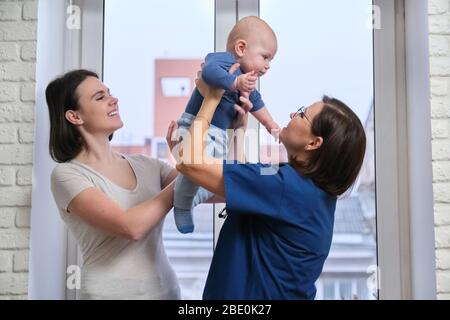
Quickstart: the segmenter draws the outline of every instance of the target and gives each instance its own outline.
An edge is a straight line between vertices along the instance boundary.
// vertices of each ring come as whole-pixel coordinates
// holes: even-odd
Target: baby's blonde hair
[[[265,21],[260,18],[256,16],[247,16],[238,21],[229,33],[227,41],[227,52],[234,52],[234,46],[238,40],[245,40],[254,39],[259,36],[265,32],[269,33],[276,39],[275,33],[269,25]]]

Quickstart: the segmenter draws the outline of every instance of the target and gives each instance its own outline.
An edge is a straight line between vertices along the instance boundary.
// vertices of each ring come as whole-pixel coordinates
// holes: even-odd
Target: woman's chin
[[[114,126],[115,127],[111,127],[108,131],[109,131],[108,137],[109,136],[116,133],[116,131],[122,128],[123,126],[123,122],[122,124]]]
[[[122,120],[119,120],[117,124],[114,128],[114,132],[115,131],[122,128],[124,124],[123,124]]]

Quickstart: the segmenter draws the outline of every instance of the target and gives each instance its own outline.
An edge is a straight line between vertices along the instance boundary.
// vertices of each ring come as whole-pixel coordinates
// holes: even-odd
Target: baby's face
[[[274,57],[276,53],[277,49],[277,42],[275,38],[271,35],[266,35],[262,34],[256,39],[250,39],[247,43],[247,47],[245,52],[242,57],[239,58],[238,61],[242,70],[246,73],[252,71],[254,71],[258,77],[262,76],[269,70],[271,61]]]

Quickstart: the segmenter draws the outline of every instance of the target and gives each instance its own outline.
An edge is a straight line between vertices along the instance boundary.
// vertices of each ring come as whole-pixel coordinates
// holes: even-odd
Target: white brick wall
[[[0,0],[0,7],[0,299],[23,299],[27,298],[30,213],[31,197],[32,160],[32,152],[34,137],[34,115],[36,52],[37,8],[37,0]]]
[[[429,0],[430,53],[431,95],[432,120],[433,174],[433,181],[435,221],[435,231],[437,291],[439,299],[450,299],[450,0]]]

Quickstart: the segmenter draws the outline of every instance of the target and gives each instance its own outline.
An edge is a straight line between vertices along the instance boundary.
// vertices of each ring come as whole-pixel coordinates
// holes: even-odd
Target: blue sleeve
[[[253,105],[253,107],[250,112],[254,112],[259,110],[265,106],[265,105],[261,97],[261,95],[257,90],[253,90],[250,94],[249,98]]]
[[[208,85],[221,88],[226,90],[230,90],[237,76],[234,74],[229,74],[228,71],[234,63],[234,59],[230,53],[221,52],[219,53],[211,53],[207,55],[205,59],[205,63],[202,69],[202,78]]]
[[[225,194],[227,213],[232,214],[250,214],[263,215],[278,219],[283,219],[281,216],[281,202],[284,190],[284,184],[283,177],[279,170],[274,174],[270,175],[264,175],[264,168],[269,168],[271,165],[228,163],[224,162],[224,180]]]

